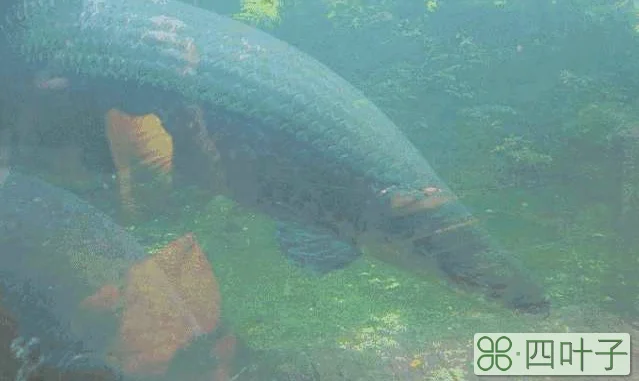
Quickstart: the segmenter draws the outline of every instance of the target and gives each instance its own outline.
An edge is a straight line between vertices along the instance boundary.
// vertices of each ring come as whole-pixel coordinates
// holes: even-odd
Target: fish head
[[[516,312],[544,316],[549,314],[551,306],[550,300],[544,289],[539,282],[530,272],[526,270],[519,259],[513,253],[499,248],[496,244],[468,246],[460,243],[460,249],[436,253],[436,260],[438,267],[453,284],[466,290],[477,291],[501,303],[506,307]],[[415,247],[419,250],[427,250],[425,243],[417,243]],[[486,236],[472,240],[489,240]],[[470,233],[485,235],[484,233],[475,231]],[[459,232],[454,234],[469,234],[469,231],[463,233]]]
[[[465,207],[452,192],[444,186],[439,184],[425,186],[414,189],[397,187],[388,189],[380,194],[386,201],[388,211],[382,225],[392,241],[401,241],[408,249],[401,254],[410,258],[401,261],[415,273],[415,268],[435,266],[448,279],[455,285],[470,290],[480,290],[486,295],[501,302],[512,310],[536,314],[548,314],[550,302],[542,287],[524,268],[514,254],[502,249],[489,236],[480,223]]]

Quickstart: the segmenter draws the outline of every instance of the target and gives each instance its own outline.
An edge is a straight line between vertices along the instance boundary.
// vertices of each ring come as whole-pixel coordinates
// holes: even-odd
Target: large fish
[[[147,255],[135,239],[95,208],[66,191],[29,176],[4,170],[0,174],[0,309],[7,312],[18,325],[17,336],[11,343],[12,354],[18,365],[15,381],[25,381],[36,374],[86,372],[130,380],[153,380],[178,379],[223,381],[230,379],[234,339],[220,325],[220,294],[211,266],[191,233],[185,235],[153,255]],[[184,358],[183,353],[202,359],[177,366],[176,359]]]
[[[388,117],[343,78],[301,51],[265,33],[225,17],[173,0],[22,0],[8,11],[6,26],[7,44],[33,67],[78,84],[78,89],[99,98],[106,110],[112,107],[138,114],[153,112],[159,115],[173,139],[177,157],[180,149],[181,127],[171,111],[181,107],[181,103],[201,105],[206,121],[227,171],[228,184],[234,199],[265,210],[278,220],[280,246],[292,260],[323,273],[344,266],[359,257],[359,235],[374,231],[381,235],[410,240],[412,247],[408,256],[431,257],[451,280],[483,290],[512,308],[534,312],[547,312],[549,303],[540,286],[511,255],[496,246],[414,146]]]

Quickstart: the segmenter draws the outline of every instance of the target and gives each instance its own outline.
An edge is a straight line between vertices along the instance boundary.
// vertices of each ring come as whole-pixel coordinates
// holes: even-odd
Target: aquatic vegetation
[[[426,3],[426,8],[428,12],[434,12],[438,9],[439,5],[439,2],[436,0],[427,0]]]
[[[583,104],[577,111],[575,117],[563,126],[564,132],[568,138],[575,140],[579,139],[584,141],[587,144],[599,144],[603,147],[617,137],[632,133],[639,121],[639,113],[632,107],[621,101],[597,101]]]
[[[365,30],[377,24],[386,24],[394,22],[396,18],[392,12],[393,1],[389,0],[323,0],[327,12],[325,16],[334,25],[341,28],[356,29]]]
[[[357,331],[352,339],[342,338],[339,343],[340,348],[361,351],[366,351],[371,350],[381,355],[386,356],[395,348],[399,346],[396,340],[396,335],[406,330],[406,327],[400,319],[400,315],[395,312],[389,312],[381,316],[372,316],[368,324]]]
[[[530,168],[540,169],[552,163],[552,157],[547,154],[541,153],[535,150],[531,141],[521,136],[509,136],[491,150],[493,153],[500,154],[504,156],[509,162],[509,164],[517,169]]]
[[[576,25],[555,12],[565,1],[546,9],[546,2],[476,0],[457,2],[443,1],[415,2],[418,13],[397,2],[336,2],[327,11],[334,30],[316,29],[316,23],[308,22],[308,29],[295,29],[301,36],[313,36],[336,50],[322,53],[328,62],[356,74],[355,79],[411,137],[436,166],[446,168],[442,173],[477,206],[493,203],[485,214],[497,232],[543,276],[558,304],[589,302],[623,306],[626,301],[637,304],[636,295],[628,299],[615,295],[613,288],[621,284],[636,291],[636,266],[612,248],[612,237],[605,226],[614,212],[609,203],[616,195],[603,149],[617,138],[627,138],[626,193],[636,198],[636,152],[631,148],[634,124],[632,86],[625,90],[613,82],[603,87],[601,78],[556,59],[575,39],[562,44],[553,37],[565,35]],[[380,347],[400,358],[394,371],[414,370],[414,376],[397,379],[461,380],[468,371],[463,353],[451,351],[447,356],[439,346],[418,350],[404,347],[425,338],[449,335],[467,338],[475,327],[498,329],[532,327],[483,300],[452,293],[433,276],[425,282],[366,257],[350,268],[317,281],[292,268],[280,257],[274,241],[272,223],[262,216],[248,213],[221,196],[201,205],[195,204],[192,191],[179,195],[189,206],[179,218],[163,218],[136,226],[134,234],[148,235],[151,245],[172,240],[175,230],[197,230],[219,265],[220,287],[229,303],[224,313],[256,349],[300,353],[300,348],[334,345],[376,358]],[[588,181],[574,188],[546,183],[542,189],[495,189],[504,185],[495,179],[502,168],[518,176],[527,171],[552,170],[560,174],[581,172]],[[496,26],[516,23],[536,16],[532,4],[561,21],[561,28],[549,21],[527,35],[493,33],[494,41],[481,35],[479,23],[491,31]],[[281,23],[281,2],[248,2],[242,20],[264,26]],[[598,13],[620,2],[600,3],[601,9],[590,9],[594,1],[572,1],[571,12],[585,16],[580,23],[599,22]],[[318,371],[324,379],[338,379],[324,376],[339,374],[330,369],[299,371],[310,365],[288,364],[282,372],[311,380]],[[489,12],[476,24],[456,21],[450,15],[481,14],[479,8],[503,11],[502,22]],[[341,375],[361,376],[380,363],[372,360],[366,366],[346,368]],[[336,357],[350,359],[346,353],[333,350],[333,354],[304,360],[333,365]],[[534,76],[542,70],[521,64],[533,55],[553,74]],[[554,331],[584,326],[565,323],[566,317],[553,318]],[[588,66],[599,53],[593,52],[577,64]],[[357,32],[372,44],[352,43]],[[340,45],[358,59],[340,55]],[[297,6],[313,10],[313,3],[298,2]],[[327,16],[321,12],[299,24]],[[390,63],[376,57],[394,56]],[[636,223],[627,221],[634,235]],[[546,134],[553,138],[551,144],[543,140]],[[429,360],[429,348],[438,354]],[[587,49],[598,50],[593,42]],[[496,79],[506,84],[502,89]],[[201,199],[211,198],[202,192]]]
[[[280,0],[241,0],[241,11],[233,15],[234,18],[246,22],[250,24],[271,27],[279,23],[280,21],[281,4]]]

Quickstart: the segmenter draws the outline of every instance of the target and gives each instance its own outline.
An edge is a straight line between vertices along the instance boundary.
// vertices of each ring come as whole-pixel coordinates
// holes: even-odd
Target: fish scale
[[[383,186],[394,184],[421,185],[431,183],[441,184],[424,158],[393,123],[360,92],[325,66],[293,47],[264,33],[222,16],[173,1],[164,2],[112,0],[100,3],[100,11],[91,10],[91,1],[82,6],[78,1],[60,0],[52,7],[31,4],[21,25],[21,33],[13,35],[13,42],[21,47],[29,58],[44,62],[63,73],[71,71],[90,77],[108,77],[116,80],[129,79],[178,92],[187,99],[214,104],[255,120],[270,116],[269,129],[287,129],[290,133],[308,137],[315,147],[335,146],[334,158],[362,175],[374,175],[374,181]],[[177,39],[191,39],[198,51],[199,61],[195,68],[197,75],[180,74],[178,70],[186,62],[163,51],[165,43],[149,41],[148,32],[161,28],[146,15],[169,15],[177,19],[189,21],[174,31]],[[103,41],[111,41],[106,48]]]
[[[30,176],[11,171],[0,185],[0,306],[16,323],[18,337],[12,342],[13,356],[22,364],[15,379],[21,381],[33,378],[31,373],[48,370],[64,372],[95,372],[101,370],[114,375],[119,380],[167,380],[166,373],[174,364],[174,357],[183,350],[208,359],[198,366],[181,369],[172,380],[212,380],[210,373],[228,366],[216,361],[211,351],[223,330],[218,330],[220,322],[220,294],[211,265],[192,234],[186,234],[152,255],[148,255],[140,244],[122,228],[93,206],[67,191]]]
[[[56,343],[63,346],[49,351],[55,364],[62,359],[54,356],[66,354],[65,344],[93,349],[105,348],[110,332],[89,329],[83,325],[77,325],[72,329],[73,314],[77,312],[77,301],[86,297],[99,285],[116,281],[123,277],[130,264],[145,258],[146,254],[139,244],[114,223],[104,217],[91,205],[79,202],[74,196],[36,179],[13,172],[0,187],[0,279],[3,306],[8,306],[16,313],[21,325],[21,336],[42,338],[45,343]],[[93,268],[108,261],[109,266],[104,267],[98,272]],[[50,255],[35,256],[30,253],[44,251]]]
[[[265,33],[225,17],[173,0],[54,0],[50,2],[23,0],[7,29],[10,42],[27,59],[61,77],[75,73],[92,84],[91,92],[107,99],[109,87],[121,92],[130,85],[142,91],[140,99],[159,113],[184,101],[201,105],[206,116],[226,119],[220,132],[213,123],[207,125],[210,133],[221,135],[220,156],[229,172],[227,179],[234,200],[259,208],[279,221],[278,240],[283,251],[295,262],[314,265],[320,273],[336,269],[360,256],[357,236],[370,226],[383,233],[412,239],[412,254],[433,256],[450,279],[481,289],[491,296],[502,299],[509,307],[536,312],[548,311],[549,303],[542,290],[511,255],[497,247],[437,175],[417,149],[384,113],[339,75],[301,51]],[[183,122],[171,119],[171,112],[166,110],[167,131],[177,139],[188,132],[179,129]],[[125,101],[138,99],[130,94]]]

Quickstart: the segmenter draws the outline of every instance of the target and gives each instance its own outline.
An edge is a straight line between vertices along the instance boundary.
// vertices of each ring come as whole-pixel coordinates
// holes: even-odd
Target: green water
[[[389,248],[366,246],[364,256],[344,269],[319,277],[290,264],[276,246],[274,221],[211,192],[184,188],[172,196],[172,206],[148,220],[126,226],[151,252],[187,232],[194,232],[211,262],[221,288],[223,318],[248,351],[238,359],[238,381],[354,381],[473,380],[471,342],[474,332],[630,332],[635,340],[639,326],[639,263],[634,232],[639,232],[637,196],[628,206],[630,219],[620,217],[623,189],[639,190],[639,171],[638,106],[639,38],[636,2],[584,0],[466,0],[462,1],[346,0],[274,1],[189,0],[194,4],[240,19],[297,46],[334,69],[376,103],[419,148],[438,173],[487,226],[490,234],[518,259],[547,290],[552,301],[551,314],[545,318],[516,314],[479,295],[452,287],[434,268],[419,275],[380,261],[375,254]],[[118,209],[117,186],[108,177],[114,170],[102,129],[102,117],[68,95],[33,94],[32,78],[4,78],[0,99],[0,124],[18,131],[16,141],[33,145],[40,154],[25,154],[22,164],[46,180],[73,191],[110,213]],[[80,146],[84,165],[107,180],[79,182],[67,178],[75,167],[54,168],[46,147]],[[602,377],[577,377],[570,380],[598,380]]]

